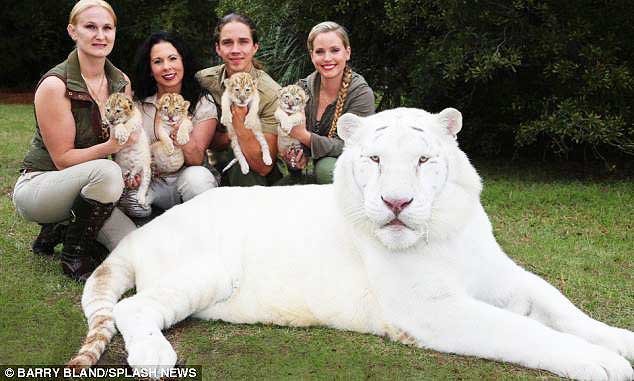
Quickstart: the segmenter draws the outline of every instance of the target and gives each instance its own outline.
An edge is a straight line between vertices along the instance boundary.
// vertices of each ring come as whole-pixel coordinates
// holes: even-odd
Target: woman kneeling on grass
[[[67,59],[44,74],[37,87],[35,97],[36,130],[29,150],[23,162],[21,172],[13,192],[13,201],[17,210],[24,218],[42,224],[41,232],[33,244],[33,251],[38,254],[52,255],[55,246],[63,240],[60,264],[65,274],[78,281],[85,281],[94,269],[124,236],[136,228],[133,222],[114,206],[123,191],[124,184],[120,166],[106,158],[137,140],[134,134],[121,146],[102,123],[105,102],[110,94],[117,92],[131,93],[128,77],[106,58],[113,48],[116,31],[116,17],[110,5],[102,0],[79,0],[71,11],[67,32],[77,45]],[[67,227],[59,223],[70,220]],[[97,241],[106,246],[106,250]]]

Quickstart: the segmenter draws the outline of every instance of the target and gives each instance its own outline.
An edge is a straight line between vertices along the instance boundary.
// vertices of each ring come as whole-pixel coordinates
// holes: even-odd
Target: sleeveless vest
[[[89,94],[87,87],[81,75],[77,51],[73,50],[65,61],[59,64],[44,74],[36,86],[36,90],[45,78],[52,76],[60,78],[66,85],[66,96],[71,100],[71,110],[75,123],[76,132],[75,136],[74,147],[79,149],[89,147],[106,141],[109,137],[108,128],[102,128],[102,121],[98,106]],[[26,155],[22,165],[22,170],[33,171],[52,171],[57,170],[49,153],[44,144],[36,116],[36,130],[32,139],[30,148]],[[110,93],[123,92],[127,83],[123,73],[106,59],[105,68],[105,73]]]

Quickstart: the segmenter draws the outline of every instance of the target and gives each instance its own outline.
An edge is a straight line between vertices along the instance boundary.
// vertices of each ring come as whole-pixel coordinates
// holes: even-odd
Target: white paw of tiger
[[[125,128],[115,128],[114,131],[115,138],[116,138],[118,143],[122,145],[123,144],[126,142],[129,136],[126,131]]]
[[[249,167],[247,162],[246,159],[242,159],[244,160],[239,160],[240,168],[241,168],[241,172],[245,175],[249,173]]]
[[[183,145],[189,142],[189,134],[187,130],[185,129],[179,129],[178,134],[177,132],[176,140],[179,145]]]
[[[162,334],[158,333],[136,338],[127,346],[128,354],[128,364],[134,369],[144,373],[150,378],[155,379],[161,378],[161,371],[168,371],[175,366],[177,360],[177,356],[171,345]]]
[[[634,371],[628,361],[621,356],[600,346],[590,344],[587,346],[583,345],[582,351],[577,350],[567,351],[563,360],[554,372],[565,377],[577,380],[618,381],[632,381],[634,378]]]
[[[172,155],[174,152],[174,146],[171,141],[169,141],[163,143],[163,147],[165,151],[168,155]]]
[[[272,163],[272,159],[269,152],[266,149],[263,153],[263,160],[264,164],[269,165],[273,164]]]
[[[624,329],[612,327],[607,327],[605,331],[601,333],[600,338],[596,343],[619,354],[629,360],[634,362],[634,332]]]

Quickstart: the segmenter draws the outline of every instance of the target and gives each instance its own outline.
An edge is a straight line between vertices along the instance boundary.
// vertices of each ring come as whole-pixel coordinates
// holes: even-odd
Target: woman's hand
[[[297,170],[302,170],[307,166],[308,159],[303,153],[303,148],[294,146],[290,148],[287,152],[282,155],[284,161],[285,161],[289,168]]]
[[[298,140],[304,145],[308,147],[310,146],[311,133],[307,131],[305,123],[301,123],[293,127],[290,132],[289,135],[294,138]]]

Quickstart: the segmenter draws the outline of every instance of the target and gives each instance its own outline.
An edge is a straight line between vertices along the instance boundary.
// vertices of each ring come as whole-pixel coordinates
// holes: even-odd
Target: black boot
[[[102,259],[103,253],[96,245],[96,238],[98,233],[107,219],[111,214],[114,207],[113,203],[107,204],[103,204],[96,201],[87,199],[80,195],[75,200],[71,209],[71,221],[67,229],[61,254],[61,262],[64,273],[70,277],[78,281],[83,282],[87,279]]]
[[[66,225],[59,223],[48,223],[44,224],[41,224],[41,230],[39,234],[32,244],[32,251],[36,254],[46,256],[52,256],[54,253],[54,249],[58,244],[63,242],[66,229]]]

